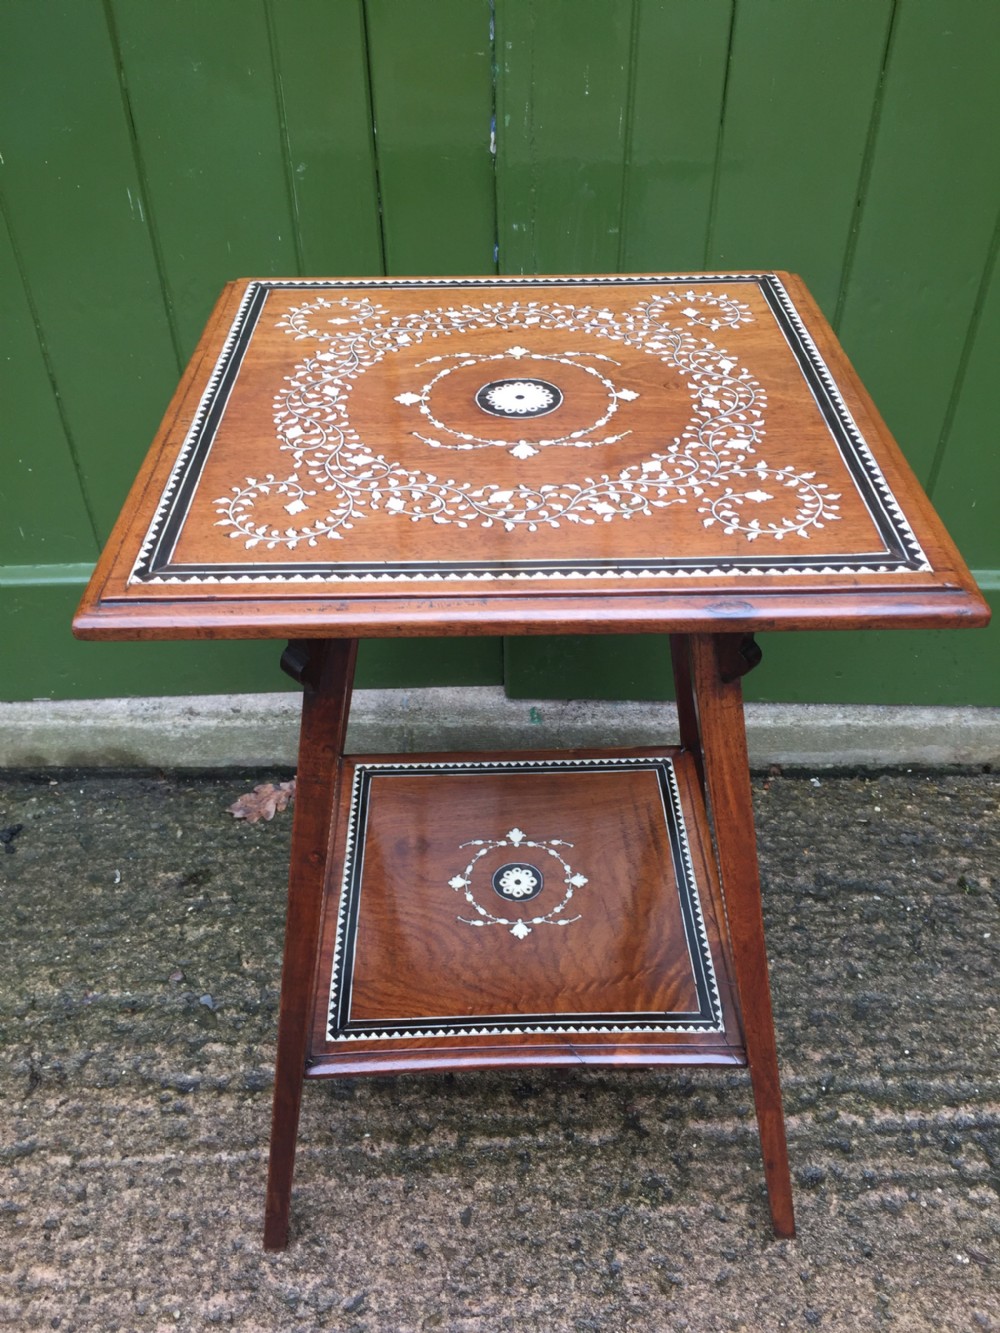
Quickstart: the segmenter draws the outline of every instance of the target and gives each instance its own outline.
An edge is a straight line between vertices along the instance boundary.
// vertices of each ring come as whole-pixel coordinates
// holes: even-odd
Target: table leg
[[[768,975],[740,677],[760,658],[755,643],[737,634],[691,636],[691,663],[722,887],[731,938],[736,985],[742,1011],[747,1057],[754,1095],[772,1223],[776,1236],[790,1237],[796,1234]]]
[[[282,667],[302,683],[304,689],[299,748],[278,1032],[269,1168],[265,1211],[264,1246],[272,1250],[283,1249],[287,1243],[291,1191],[319,937],[328,859],[333,837],[357,646],[357,640],[318,640],[291,643],[282,660]]]
[[[700,730],[695,702],[691,671],[690,635],[670,634],[670,644],[676,706],[681,746],[692,754],[702,791],[706,790]]]

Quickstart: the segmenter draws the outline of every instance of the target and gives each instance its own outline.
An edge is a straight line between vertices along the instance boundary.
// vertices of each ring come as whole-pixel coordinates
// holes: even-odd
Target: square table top
[[[246,279],[227,285],[175,396],[77,615],[80,637],[366,637],[441,634],[973,625],[987,622],[986,604],[827,324],[798,278],[774,272],[713,275],[386,279]]]

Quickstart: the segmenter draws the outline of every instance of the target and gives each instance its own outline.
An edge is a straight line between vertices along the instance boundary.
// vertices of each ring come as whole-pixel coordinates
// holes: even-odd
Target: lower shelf
[[[690,757],[676,749],[547,755],[360,757],[346,758],[342,804],[326,897],[308,1076],[541,1064],[742,1064],[746,1061],[724,916],[701,793]]]

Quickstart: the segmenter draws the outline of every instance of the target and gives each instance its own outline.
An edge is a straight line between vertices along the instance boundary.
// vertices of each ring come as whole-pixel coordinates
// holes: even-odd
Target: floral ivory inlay
[[[805,538],[839,516],[838,496],[808,472],[770,466],[756,451],[765,433],[766,398],[762,385],[734,355],[694,329],[735,333],[753,319],[748,306],[725,293],[689,289],[651,295],[623,311],[551,300],[503,299],[394,315],[374,298],[347,295],[333,302],[321,296],[294,307],[278,322],[288,335],[313,347],[274,400],[274,422],[280,451],[292,465],[286,476],[247,477],[216,501],[219,524],[248,549],[312,547],[327,539],[341,539],[373,510],[419,522],[536,532],[541,528],[624,520],[693,501],[702,524],[751,540]],[[368,370],[404,349],[418,347],[433,334],[461,346],[462,334],[486,330],[508,332],[511,344],[497,353],[435,353],[419,363],[427,377],[395,399],[413,418],[412,437],[441,452],[500,447],[522,460],[544,448],[600,450],[630,433],[616,424],[621,405],[641,396],[622,379],[615,345],[626,345],[658,359],[683,377],[690,394],[690,417],[682,430],[622,469],[538,485],[497,482],[474,484],[403,465],[370,446],[354,428],[349,410],[352,387]],[[482,366],[483,423],[532,415],[554,425],[550,438],[531,441],[480,435],[438,416],[430,401],[435,386],[459,367]],[[601,408],[590,424],[562,435],[558,433],[559,376],[569,365],[600,387]],[[580,336],[581,350],[549,353],[527,349],[528,336],[551,330]],[[266,498],[289,515],[287,525],[264,519],[257,506]]]
[[[574,844],[558,839],[535,841],[516,827],[499,840],[477,839],[460,845],[476,849],[464,870],[449,881],[450,887],[462,893],[476,914],[474,918],[458,917],[465,924],[480,927],[496,924],[506,926],[516,938],[523,939],[531,933],[532,927],[544,924],[565,926],[579,920],[580,916],[567,918],[562,915],[577,890],[588,883],[587,877],[574,870],[559,849],[571,848]],[[530,849],[544,853],[557,863],[559,876],[563,889],[562,897],[548,911],[532,916],[518,915],[513,919],[493,913],[477,899],[474,887],[477,865],[485,856],[509,847],[522,858]],[[541,888],[543,872],[525,861],[502,867],[494,877],[494,889],[500,897],[512,903],[534,900]]]

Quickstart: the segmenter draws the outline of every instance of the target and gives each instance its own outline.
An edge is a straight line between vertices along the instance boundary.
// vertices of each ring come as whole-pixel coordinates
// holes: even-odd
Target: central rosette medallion
[[[408,385],[392,399],[404,409],[400,423],[411,437],[432,448],[468,450],[504,448],[518,459],[528,459],[553,446],[589,448],[618,443],[632,429],[622,418],[621,408],[641,398],[640,390],[621,379],[619,364],[599,347],[587,347],[587,339],[569,339],[561,331],[548,336],[545,347],[529,347],[510,341],[497,347],[496,334],[463,333],[461,351],[427,353],[427,339],[419,350],[403,349],[385,370]],[[356,413],[365,396],[359,384],[360,397],[351,402]]]
[[[562,391],[555,385],[540,379],[504,379],[493,381],[483,386],[476,395],[477,406],[494,416],[507,417],[535,417],[545,415],[557,409],[563,401]]]

